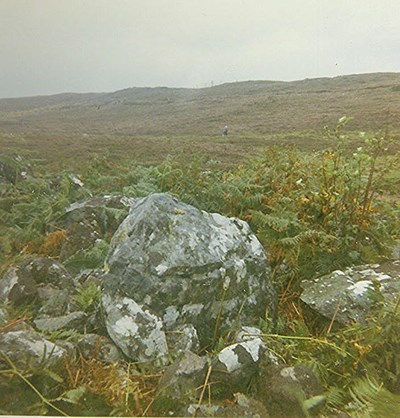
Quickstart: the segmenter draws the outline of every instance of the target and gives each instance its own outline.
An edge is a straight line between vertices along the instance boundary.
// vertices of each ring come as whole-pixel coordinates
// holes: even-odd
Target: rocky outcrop
[[[60,289],[72,289],[73,285],[71,276],[65,268],[58,262],[49,258],[36,258],[23,261],[21,264],[9,268],[0,281],[0,301],[15,303],[23,302],[31,300],[35,297],[40,297],[43,293],[45,296],[47,288]]]
[[[11,360],[15,366],[23,370],[29,367],[35,367],[40,366],[45,367],[53,366],[59,363],[67,355],[67,351],[60,346],[46,339],[39,333],[31,329],[23,329],[21,330],[14,330],[0,334],[0,351],[3,357],[1,360],[6,361],[7,358]]]
[[[66,230],[66,237],[62,245],[60,253],[60,259],[62,262],[69,260],[68,264],[72,267],[73,271],[78,272],[79,268],[78,262],[70,258],[76,254],[94,246],[96,241],[111,237],[118,227],[121,222],[128,213],[130,207],[133,203],[134,199],[121,196],[102,196],[100,197],[92,197],[82,201],[74,203],[67,208],[64,216],[58,223],[58,227]]]
[[[112,238],[110,251],[106,260],[107,273],[104,278],[105,303],[106,311],[120,304],[121,296],[132,300],[144,311],[162,321],[162,330],[173,331],[179,326],[191,324],[196,331],[203,348],[222,335],[226,335],[238,330],[242,324],[250,325],[265,315],[266,309],[273,316],[275,305],[275,295],[269,274],[269,268],[264,249],[246,223],[238,219],[203,212],[166,194],[155,194],[137,201]],[[126,318],[124,306],[120,316]],[[121,348],[125,344],[115,341]],[[111,331],[112,339],[117,335]]]
[[[318,278],[312,281],[306,281],[302,282],[303,291],[301,295],[301,300],[311,308],[330,320],[333,318],[337,323],[344,324],[356,321],[362,323],[366,323],[367,317],[377,305],[378,302],[393,303],[395,296],[399,294],[400,288],[400,262],[396,261],[382,265],[366,265],[351,267],[343,271],[339,270]]]

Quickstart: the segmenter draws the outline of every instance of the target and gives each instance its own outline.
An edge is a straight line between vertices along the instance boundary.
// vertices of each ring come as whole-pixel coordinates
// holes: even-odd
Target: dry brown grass
[[[107,364],[95,358],[87,359],[80,357],[76,359],[72,359],[66,364],[67,380],[65,383],[66,390],[81,388],[85,388],[86,393],[99,396],[111,407],[125,416],[142,416],[154,398],[160,376],[136,372],[134,365],[129,363],[123,365],[119,363]]]

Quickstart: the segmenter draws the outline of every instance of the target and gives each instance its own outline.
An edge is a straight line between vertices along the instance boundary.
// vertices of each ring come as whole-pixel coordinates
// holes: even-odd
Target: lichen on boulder
[[[252,325],[267,313],[274,315],[276,299],[270,276],[270,270],[264,249],[250,229],[247,223],[236,218],[228,218],[218,214],[207,213],[182,202],[167,194],[154,194],[135,202],[128,215],[114,234],[106,261],[106,274],[104,278],[104,293],[112,299],[121,296],[127,297],[162,320],[165,331],[172,331],[183,325],[191,324],[196,329],[201,347],[207,346],[219,337],[234,332],[242,325]]]

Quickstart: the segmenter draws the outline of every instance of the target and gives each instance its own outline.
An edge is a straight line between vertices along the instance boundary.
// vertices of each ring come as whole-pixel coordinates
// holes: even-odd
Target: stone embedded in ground
[[[36,328],[41,331],[46,333],[50,333],[55,331],[66,330],[73,330],[84,331],[85,323],[85,313],[80,311],[76,311],[69,314],[57,317],[42,318],[38,318],[33,321]]]
[[[155,398],[154,405],[155,411],[162,416],[186,416],[186,408],[193,402],[198,399],[201,392],[201,386],[204,382],[207,373],[209,360],[205,355],[201,357],[189,351],[184,353],[182,357],[166,368],[164,373],[160,380]]]
[[[56,364],[67,355],[67,351],[58,345],[47,340],[39,333],[31,329],[14,331],[2,333],[0,335],[0,351],[6,355],[14,364],[20,370],[24,370],[29,367],[43,366],[44,367]]]
[[[167,331],[166,334],[167,342],[170,354],[173,358],[177,357],[183,353],[188,351],[193,352],[198,352],[200,348],[199,342],[196,329],[190,324],[179,326],[172,331]]]
[[[351,267],[343,271],[338,270],[314,280],[302,282],[303,291],[301,295],[301,300],[314,310],[329,319],[334,318],[336,322],[343,324],[350,323],[354,321],[365,323],[367,317],[378,302],[393,302],[400,289],[400,272],[396,262],[389,263],[384,266],[374,265],[364,265]]]
[[[322,396],[324,389],[315,374],[308,368],[303,366],[287,367],[280,365],[270,364],[266,366],[262,365],[260,369],[260,374],[258,384],[257,398],[267,407],[269,413],[274,416],[293,418],[310,417],[310,412],[317,413],[324,405],[326,397]],[[312,404],[312,408],[307,407]]]
[[[73,286],[73,282],[72,277],[62,264],[53,259],[45,257],[38,257],[22,262],[18,267],[22,274],[30,277],[38,284],[50,284],[62,289],[71,289]]]
[[[187,415],[191,416],[218,417],[262,418],[267,418],[270,416],[267,411],[267,410],[263,404],[257,400],[250,397],[242,393],[235,393],[233,401],[220,405],[209,405],[205,404],[198,406],[198,404],[192,404],[187,409]]]
[[[268,357],[272,363],[277,362],[276,358],[268,352],[264,342],[261,338],[256,335],[262,332],[255,328],[245,327],[237,334],[241,341],[230,345],[221,350],[213,361],[212,364],[211,382],[215,382],[212,388],[220,396],[231,396],[236,392],[240,392],[247,391],[250,385],[258,380],[259,366],[263,357]]]
[[[149,362],[158,359],[162,361],[166,358],[168,351],[167,343],[161,319],[154,315],[131,299],[127,297],[110,296],[105,293],[102,298],[102,304],[104,309],[107,332],[116,345],[120,348],[125,355],[131,359],[138,362]]]
[[[16,267],[10,267],[5,273],[0,281],[0,301],[6,304],[9,303],[17,304],[23,302],[33,300],[37,293],[36,283],[30,276],[21,275],[19,269]]]
[[[153,194],[136,202],[132,207],[130,213],[122,223],[112,239],[110,251],[106,260],[105,291],[111,298],[115,295],[124,294],[163,320],[166,331],[172,331],[181,325],[190,324],[195,327],[202,347],[206,346],[222,335],[233,332],[242,324],[250,325],[265,315],[266,309],[273,316],[276,299],[269,273],[270,269],[263,248],[246,223],[236,218],[227,218],[218,214],[212,214],[201,211],[166,194]]]
[[[62,263],[78,252],[92,247],[98,239],[102,239],[113,234],[118,227],[120,223],[127,214],[135,199],[129,198],[122,196],[102,196],[98,197],[92,197],[82,201],[73,203],[66,210],[66,212],[62,219],[58,222],[57,226],[66,230],[67,234],[62,246],[60,253],[60,259]]]
[[[53,286],[54,289],[72,289],[73,285],[72,278],[66,269],[58,262],[49,258],[41,257],[26,260],[15,266],[9,268],[0,281],[0,300],[4,302],[18,303],[31,300],[37,296],[41,297],[39,289],[48,286]]]
[[[123,359],[121,354],[117,347],[109,338],[95,334],[84,334],[79,340],[77,344],[77,348],[82,356],[87,359],[98,358],[106,363],[110,363],[111,364],[119,361]]]
[[[38,299],[42,306],[39,310],[39,315],[42,316],[53,316],[51,317],[62,316],[68,314],[79,309],[71,294],[72,292],[69,290],[63,289],[61,290],[51,285],[42,285],[37,287],[38,293]]]

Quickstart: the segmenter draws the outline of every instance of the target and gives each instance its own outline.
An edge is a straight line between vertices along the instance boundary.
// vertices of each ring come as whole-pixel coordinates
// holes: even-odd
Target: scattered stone
[[[16,267],[10,267],[5,273],[0,281],[0,301],[6,304],[9,303],[17,304],[22,302],[26,302],[34,299],[37,293],[36,283],[30,276],[22,275],[20,269]]]
[[[147,362],[159,359],[162,361],[166,358],[168,351],[167,343],[165,334],[162,329],[163,325],[162,321],[155,315],[151,313],[145,308],[136,303],[135,301],[127,297],[111,297],[105,293],[102,298],[102,303],[104,310],[106,327],[109,335],[114,342],[123,352],[128,357],[132,360],[139,362]]]
[[[267,410],[263,404],[257,400],[247,396],[242,393],[236,393],[234,396],[234,400],[228,404],[224,405],[200,405],[200,407],[196,404],[189,405],[187,412],[190,416],[209,417],[231,417],[254,418],[268,418],[269,416]]]
[[[103,279],[104,271],[100,269],[86,269],[81,271],[75,276],[73,280],[76,287],[83,286],[81,287],[86,287],[92,285],[94,285],[102,287],[103,283]]]
[[[221,350],[212,364],[211,382],[216,382],[212,385],[215,392],[220,396],[227,397],[231,396],[236,392],[247,392],[252,385],[258,380],[260,360],[266,355],[266,347],[261,338],[252,336],[252,338],[245,337],[246,339],[234,344],[228,346]],[[243,329],[238,337],[243,338]]]
[[[276,299],[269,273],[269,267],[264,250],[247,223],[235,218],[227,218],[218,214],[209,214],[184,203],[167,194],[154,194],[137,201],[113,237],[109,254],[106,260],[105,290],[110,297],[122,293],[164,320],[166,330],[171,331],[182,325],[192,324],[197,332],[202,348],[220,336],[231,333],[242,324],[249,325],[265,315],[266,307],[273,316]]]
[[[129,211],[130,206],[134,203],[134,199],[121,196],[104,196],[102,197],[92,197],[80,202],[74,203],[67,208],[64,216],[58,224],[58,226],[66,230],[67,234],[62,246],[60,253],[60,259],[62,263],[78,252],[92,247],[97,240],[113,234]]]
[[[258,386],[258,398],[267,408],[272,417],[292,417],[294,418],[309,417],[309,412],[316,413],[324,406],[325,398],[322,394],[324,390],[319,380],[309,368],[303,366],[287,367],[280,365],[271,365],[261,368]]]
[[[78,311],[63,316],[47,318],[38,318],[33,321],[37,329],[43,332],[48,333],[61,330],[71,329],[79,331],[83,331],[85,324],[85,319],[86,317],[84,312]]]
[[[87,359],[94,358],[98,358],[106,363],[111,364],[124,359],[117,347],[113,344],[111,340],[106,337],[95,334],[86,334],[79,340],[77,346],[79,350],[83,357]]]
[[[72,277],[63,265],[54,259],[43,257],[36,258],[22,262],[18,267],[21,274],[31,278],[38,284],[50,284],[62,289],[73,289],[73,282]]]
[[[73,311],[79,310],[71,295],[70,291],[65,289],[61,290],[51,285],[46,285],[37,287],[38,295],[39,300],[42,305],[39,311],[39,316],[62,316],[70,313]]]
[[[176,358],[181,354],[188,351],[193,352],[198,352],[200,348],[199,342],[196,329],[191,324],[178,326],[174,331],[166,331],[167,342],[168,344],[170,356]]]
[[[206,374],[208,367],[208,358],[199,356],[190,352],[186,352],[180,359],[167,368],[160,380],[154,404],[154,408],[157,413],[162,416],[179,416],[186,415],[186,408],[197,399],[201,391],[201,385],[204,384]]]
[[[6,310],[2,308],[0,308],[0,327],[2,327],[7,324],[9,318]]]
[[[55,344],[47,340],[39,333],[31,329],[32,330],[23,330],[0,333],[0,351],[6,355],[20,370],[24,370],[29,367],[46,366],[54,365],[64,358],[67,353],[66,350]]]
[[[393,302],[400,289],[400,271],[395,261],[384,266],[374,265],[366,265],[351,267],[343,271],[338,270],[334,272],[311,281],[302,281],[303,292],[301,295],[301,300],[314,310],[329,319],[334,318],[336,322],[343,324],[350,323],[354,321],[366,324],[366,318],[377,304],[377,302]]]

